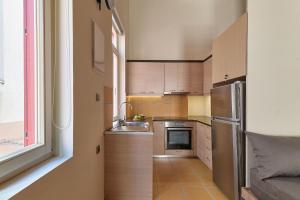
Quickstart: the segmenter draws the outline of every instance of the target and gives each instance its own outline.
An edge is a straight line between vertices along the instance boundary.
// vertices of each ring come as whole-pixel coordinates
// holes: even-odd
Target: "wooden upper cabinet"
[[[190,66],[190,93],[193,95],[201,95],[203,94],[204,84],[205,77],[204,76],[204,70],[203,63],[191,63]]]
[[[213,46],[213,68],[212,73],[213,73],[212,77],[213,83],[217,83],[244,76],[246,76],[247,58],[247,28],[248,24],[247,23],[248,19],[247,14],[244,14],[232,25],[222,34],[214,41]]]
[[[199,62],[191,63],[186,62],[176,63],[169,63],[147,62],[128,62],[127,67],[127,78],[126,76],[127,84],[127,95],[145,95],[153,96],[156,95],[163,95],[164,92],[169,93],[189,93],[192,95],[203,95],[204,91],[204,80],[210,80],[210,77],[205,77],[204,72],[204,64]],[[207,75],[210,76],[211,72],[210,73],[208,69]],[[210,85],[206,87],[210,89]]]
[[[146,83],[145,79],[146,75],[145,71],[147,67],[146,67],[144,63],[128,63],[127,68],[127,76],[126,81],[127,79],[127,95],[132,95],[145,94],[146,84]]]
[[[212,58],[204,62],[203,67],[203,75],[204,73],[203,80],[203,94],[206,95],[210,95],[210,91],[213,87],[212,80]]]
[[[187,63],[166,63],[165,66],[165,92],[177,92],[181,93],[184,92],[188,93],[190,88],[190,73],[189,64]]]
[[[166,63],[165,66],[165,92],[176,92],[177,90],[178,71],[177,63]]]
[[[147,78],[145,79],[147,80],[146,85],[146,92],[149,94],[163,95],[164,91],[164,64],[162,63],[148,63],[147,65],[146,74]]]
[[[127,95],[163,95],[164,89],[164,64],[162,63],[134,62],[130,62],[127,66]]]
[[[180,92],[186,92],[186,93],[190,91],[190,72],[189,63],[178,63],[178,70],[177,91]]]

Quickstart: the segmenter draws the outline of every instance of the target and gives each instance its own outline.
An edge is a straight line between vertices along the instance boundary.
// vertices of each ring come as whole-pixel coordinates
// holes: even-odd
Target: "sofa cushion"
[[[247,133],[248,140],[250,141],[255,159],[254,162],[258,171],[258,175],[260,179],[264,179],[272,177],[285,176],[300,176],[300,137],[292,137],[270,136],[252,133]]]
[[[300,198],[300,177],[279,177],[262,180],[258,177],[258,170],[256,169],[251,169],[250,176],[251,186],[251,190],[254,194],[259,200],[299,200]]]

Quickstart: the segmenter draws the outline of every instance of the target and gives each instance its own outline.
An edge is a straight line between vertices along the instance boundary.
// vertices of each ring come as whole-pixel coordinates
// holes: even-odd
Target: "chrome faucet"
[[[133,109],[133,107],[131,103],[130,102],[126,102],[126,101],[122,103],[121,103],[119,107],[119,113],[121,113],[122,106],[128,104],[130,107],[131,112]],[[125,121],[126,119],[126,113],[125,111],[124,118],[123,120]]]

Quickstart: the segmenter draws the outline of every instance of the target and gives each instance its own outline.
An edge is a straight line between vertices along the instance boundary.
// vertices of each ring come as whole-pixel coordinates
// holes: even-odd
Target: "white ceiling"
[[[204,59],[211,54],[212,42],[213,38],[234,22],[237,17],[244,13],[246,2],[243,0],[129,0],[129,24],[127,28],[129,37],[129,59],[148,60],[199,60]]]

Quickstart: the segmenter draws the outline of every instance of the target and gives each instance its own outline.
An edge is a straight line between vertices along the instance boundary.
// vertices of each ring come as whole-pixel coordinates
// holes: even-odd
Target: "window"
[[[4,74],[3,57],[3,19],[2,21],[3,17],[3,13],[2,15],[3,11],[3,3],[4,2],[0,1],[0,85],[3,84],[4,84]]]
[[[1,20],[1,34],[2,40],[0,54],[1,61],[0,76],[1,79],[1,70],[5,72],[5,83],[0,86],[0,165],[1,169],[0,174],[0,182],[13,175],[17,170],[21,170],[33,163],[38,161],[51,154],[51,120],[49,120],[49,115],[50,105],[45,103],[45,96],[49,96],[50,91],[46,90],[49,86],[51,78],[49,74],[51,74],[49,65],[46,61],[49,55],[45,55],[44,51],[45,47],[44,38],[50,39],[49,34],[44,32],[47,25],[44,23],[46,16],[43,8],[50,9],[44,5],[44,0],[15,0],[13,1],[1,1],[0,12]]]
[[[113,57],[113,115],[114,119],[119,118],[119,110],[120,100],[119,95],[120,91],[119,84],[119,78],[120,78],[119,74],[120,70],[119,71],[120,61],[119,42],[119,34],[116,28],[116,26],[117,25],[113,24],[112,29],[112,39]]]

